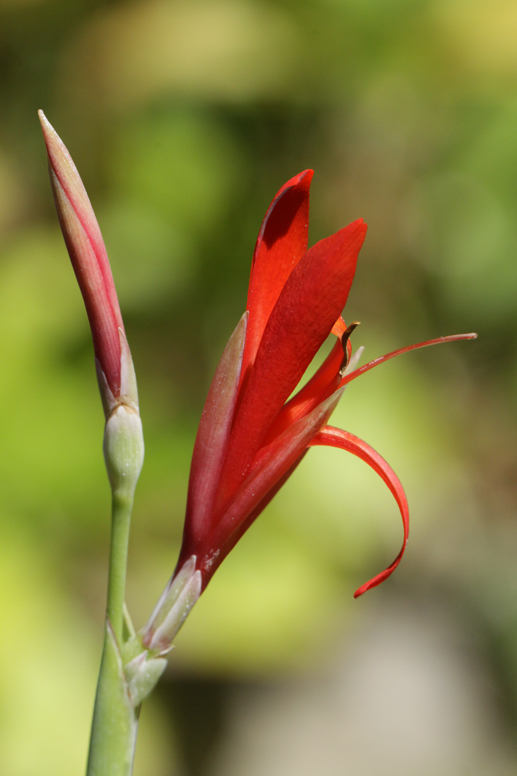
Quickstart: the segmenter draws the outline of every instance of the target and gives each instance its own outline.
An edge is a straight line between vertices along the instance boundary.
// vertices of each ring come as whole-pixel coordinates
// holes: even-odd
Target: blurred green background
[[[143,710],[135,776],[374,776],[517,774],[517,571],[516,404],[517,374],[517,4],[512,0],[0,0],[0,399],[0,771],[3,776],[66,776],[83,773],[101,644],[109,528],[109,492],[101,452],[103,425],[87,321],[55,217],[36,110],[41,107],[73,153],[105,235],[138,376],[147,452],[137,496],[130,553],[128,603],[137,627],[143,624],[173,569],[181,536],[190,456],[203,401],[221,351],[244,308],[251,256],[261,220],[278,187],[301,170],[314,167],[310,243],[362,216],[370,225],[345,317],[363,321],[353,338],[369,358],[421,339],[475,330],[480,340],[421,351],[383,366],[350,385],[333,421],[370,442],[394,467],[406,488],[412,513],[411,540],[402,566],[388,582],[354,603],[353,590],[392,561],[401,541],[400,517],[385,486],[365,465],[342,453],[315,449],[222,566],[179,636],[168,674]]]

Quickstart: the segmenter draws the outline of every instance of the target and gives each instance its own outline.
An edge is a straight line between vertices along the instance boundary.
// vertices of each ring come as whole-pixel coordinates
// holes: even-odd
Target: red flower
[[[472,334],[440,338],[385,355],[356,370],[344,373],[352,355],[349,336],[356,323],[347,328],[340,316],[345,305],[354,276],[358,254],[366,235],[366,225],[360,219],[307,250],[310,181],[313,173],[308,170],[291,179],[278,192],[267,213],[258,236],[253,259],[246,312],[227,345],[211,385],[198,430],[192,460],[184,535],[177,571],[194,555],[204,588],[220,563],[289,477],[311,446],[326,445],[349,451],[369,464],[383,479],[395,497],[402,516],[404,532],[402,548],[392,565],[356,591],[355,597],[385,580],[397,566],[406,547],[409,525],[408,505],[402,485],[385,460],[365,443],[348,432],[326,425],[348,382],[374,366],[404,351],[444,341],[473,338]],[[318,350],[332,331],[338,338],[333,350],[313,377],[292,399],[288,400]]]

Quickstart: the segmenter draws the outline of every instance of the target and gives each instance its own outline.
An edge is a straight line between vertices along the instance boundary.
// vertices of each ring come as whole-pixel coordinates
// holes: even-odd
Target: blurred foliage
[[[36,109],[43,108],[76,160],[104,232],[138,375],[147,452],[134,515],[128,600],[137,625],[142,625],[173,568],[181,536],[190,455],[202,404],[220,353],[244,306],[251,255],[262,217],[279,186],[303,168],[314,167],[311,243],[362,215],[370,226],[346,315],[364,322],[353,338],[370,356],[435,335],[477,330],[481,339],[404,357],[350,385],[334,421],[366,439],[390,461],[406,486],[414,519],[408,557],[389,585],[398,596],[411,587],[436,590],[472,616],[509,721],[517,719],[516,431],[517,225],[516,4],[510,0],[94,0],[2,0],[0,5],[0,325],[2,432],[0,455],[0,559],[2,638],[0,642],[0,769],[4,776],[82,772],[102,629],[109,523],[109,494],[101,454],[102,424],[87,321],[54,215]],[[399,517],[386,488],[364,465],[339,453],[316,450],[219,570],[178,640],[170,676],[245,679],[301,670],[323,656],[341,627],[351,628],[371,607],[368,597],[352,609],[351,592],[390,560],[400,541]],[[145,713],[136,773],[171,774],[173,758],[166,684]]]

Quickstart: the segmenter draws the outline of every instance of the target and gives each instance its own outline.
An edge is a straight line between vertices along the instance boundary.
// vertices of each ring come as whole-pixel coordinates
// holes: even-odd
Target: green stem
[[[107,601],[107,615],[120,646],[123,642],[123,613],[125,594],[129,537],[133,498],[115,491],[112,496],[112,524]]]
[[[120,652],[123,641],[124,605],[129,534],[133,497],[114,491],[112,502],[112,523],[105,640],[95,702],[87,770],[87,776],[131,776],[132,771],[138,720],[129,695]]]

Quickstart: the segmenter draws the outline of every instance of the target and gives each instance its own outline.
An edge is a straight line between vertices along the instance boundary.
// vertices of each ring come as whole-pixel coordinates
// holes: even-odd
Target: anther
[[[348,325],[341,338],[341,343],[343,348],[343,352],[344,356],[339,371],[341,376],[343,376],[346,369],[350,360],[351,352],[348,347],[350,337],[352,333],[359,324],[360,326],[360,322],[355,321]]]

